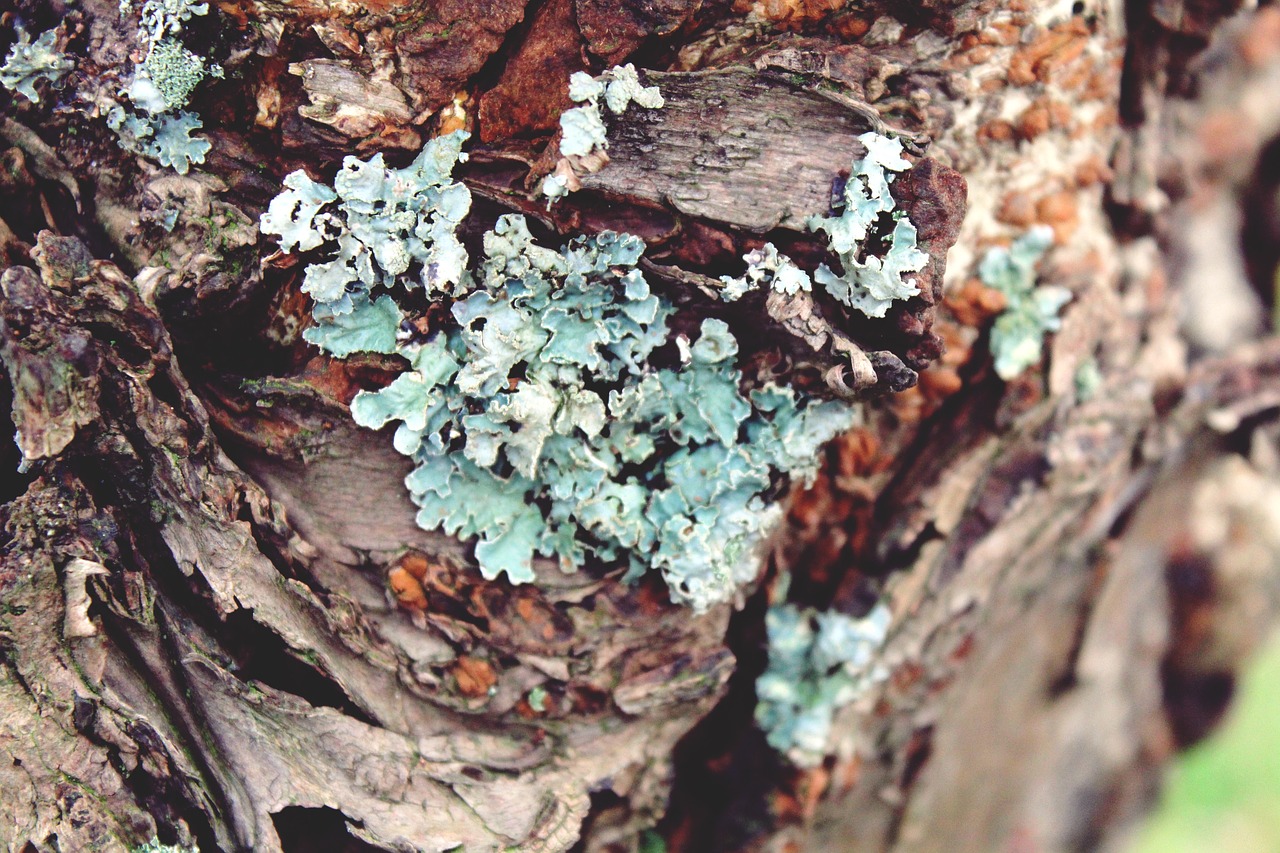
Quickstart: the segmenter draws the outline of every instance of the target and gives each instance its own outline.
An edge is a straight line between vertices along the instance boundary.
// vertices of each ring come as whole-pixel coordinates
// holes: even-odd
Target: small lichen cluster
[[[560,118],[561,133],[560,152],[565,158],[577,158],[580,164],[586,158],[603,153],[608,148],[607,131],[601,107],[601,100],[612,114],[621,115],[632,102],[646,109],[658,109],[665,105],[657,86],[643,86],[633,64],[615,67],[596,77],[583,72],[575,72],[569,80],[569,97],[575,102],[584,105],[564,111]],[[540,187],[550,204],[569,193],[574,187],[572,168],[565,167],[546,177]],[[596,164],[586,164],[588,170],[594,171]]]
[[[989,250],[980,262],[978,270],[981,281],[1005,295],[1007,307],[997,318],[991,330],[990,343],[996,373],[1004,380],[1011,380],[1040,361],[1045,333],[1060,329],[1059,312],[1073,296],[1067,288],[1049,285],[1036,287],[1036,265],[1053,241],[1053,230],[1047,226],[1037,226],[1015,241],[1008,249],[999,247]]]
[[[185,846],[164,844],[160,842],[158,838],[153,838],[142,845],[136,846],[131,849],[131,853],[200,853],[198,846],[187,847]]]
[[[800,766],[814,766],[825,757],[834,714],[887,675],[884,670],[873,665],[874,656],[884,643],[890,621],[890,611],[882,602],[861,619],[832,611],[820,612],[785,603],[771,607],[765,617],[768,642],[768,668],[756,681],[757,701],[755,718],[770,744]]]
[[[119,144],[128,151],[155,159],[160,165],[173,168],[178,174],[186,175],[192,163],[202,163],[212,144],[202,137],[192,137],[191,133],[202,126],[198,116],[186,111],[154,118],[140,117],[117,104],[106,116],[107,125],[117,134]]]
[[[722,276],[721,298],[731,302],[764,285],[788,294],[812,290],[814,281],[822,285],[834,299],[871,317],[883,317],[894,301],[910,298],[920,293],[915,280],[906,276],[923,268],[929,256],[917,248],[917,229],[906,215],[895,209],[895,201],[889,189],[895,173],[911,167],[903,156],[901,141],[870,132],[858,136],[867,151],[867,156],[855,162],[841,194],[838,215],[810,217],[809,230],[826,232],[830,248],[839,258],[839,274],[823,263],[811,276],[770,244],[743,257],[749,267],[743,277]],[[894,222],[884,239],[885,247],[880,253],[866,253],[866,242],[880,231],[883,217]]]
[[[107,113],[107,123],[116,133],[121,146],[127,150],[152,158],[182,174],[186,174],[192,163],[203,163],[211,145],[207,139],[190,135],[203,126],[198,116],[184,110],[194,89],[209,76],[222,77],[222,68],[190,51],[175,37],[190,18],[208,14],[208,3],[194,3],[189,0],[146,0],[139,10],[139,35],[147,49],[145,58],[137,65],[127,87],[121,92],[138,112],[116,103]],[[133,13],[132,0],[120,0],[121,16]]]
[[[56,28],[43,33],[33,41],[25,30],[17,28],[18,39],[7,55],[5,64],[0,67],[0,83],[10,90],[18,92],[35,104],[41,100],[35,86],[41,78],[55,84],[74,66],[73,62],[55,51]]]
[[[132,101],[153,114],[179,109],[187,104],[194,89],[208,76],[222,77],[222,68],[193,53],[175,39],[167,38],[153,44],[129,91]]]
[[[449,177],[465,134],[433,139],[414,163],[402,170],[387,169],[380,158],[346,160],[331,189],[295,172],[262,219],[262,231],[279,235],[284,250],[332,247],[332,259],[309,267],[303,287],[316,298],[317,325],[305,337],[339,357],[360,350],[400,354],[412,367],[380,391],[359,393],[351,405],[355,421],[372,429],[398,421],[394,445],[417,464],[406,480],[422,527],[477,540],[475,555],[485,577],[530,582],[535,554],[555,558],[563,571],[574,571],[588,560],[627,567],[630,579],[658,568],[674,599],[702,610],[731,596],[756,573],[758,548],[778,512],[768,502],[786,474],[806,476],[814,468],[818,447],[852,423],[852,411],[843,404],[810,402],[791,389],[768,384],[744,395],[735,362],[737,343],[724,321],[707,318],[693,338],[672,334],[668,324],[674,312],[635,268],[645,247],[638,237],[607,232],[553,249],[535,243],[522,216],[503,216],[483,239],[484,255],[473,274],[453,230],[470,209],[469,191]],[[451,301],[451,321],[426,338],[415,332],[390,294],[400,287],[425,289],[430,296]]]
[[[309,266],[302,287],[315,301],[315,317],[324,324],[307,331],[307,339],[341,357],[360,349],[389,350],[367,346],[363,342],[364,319],[385,310],[370,300],[370,290],[411,280],[432,295],[453,293],[464,279],[468,256],[454,231],[471,209],[471,192],[451,178],[452,168],[465,157],[460,148],[469,135],[460,131],[432,140],[407,168],[389,169],[380,153],[365,161],[346,156],[331,188],[313,181],[302,171],[296,171],[284,178],[285,191],[272,200],[261,221],[262,232],[279,236],[283,251],[309,251],[327,243],[336,244],[336,255],[326,262]]]

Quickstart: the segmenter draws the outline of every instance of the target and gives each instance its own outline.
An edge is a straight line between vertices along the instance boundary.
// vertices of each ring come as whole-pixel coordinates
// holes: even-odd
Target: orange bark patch
[[[401,607],[412,610],[425,610],[428,605],[428,599],[418,579],[401,567],[397,567],[388,572],[388,584]]]
[[[1036,205],[1037,219],[1053,228],[1056,242],[1060,244],[1067,242],[1074,233],[1079,223],[1078,205],[1075,193],[1063,191],[1051,194],[1041,199]]]
[[[1009,46],[1017,43],[1021,34],[1021,27],[1011,22],[996,24],[984,30],[978,37],[983,44],[999,46]]]
[[[1082,188],[1110,181],[1112,176],[1112,171],[1104,159],[1096,155],[1078,164],[1074,178],[1075,184],[1078,188]]]
[[[582,54],[583,46],[575,24],[571,0],[552,0],[538,14],[518,52],[510,61],[497,85],[481,97],[478,114],[481,141],[490,142],[550,132],[558,128],[559,115],[574,105],[568,97],[568,79],[573,72],[585,70]]]
[[[426,576],[431,563],[422,553],[415,551],[410,551],[403,555],[399,561],[399,568],[403,570],[419,581],[422,581]]]
[[[1025,47],[1017,51],[1011,59],[1008,74],[1008,81],[1015,85],[1024,86],[1039,82],[1047,82],[1054,73],[1080,57],[1088,43],[1089,33],[1087,25],[1079,19],[1072,19],[1047,30]]]
[[[1071,117],[1070,109],[1065,104],[1046,98],[1039,99],[1032,104],[1019,116],[1016,126],[1018,134],[1022,139],[1029,141],[1052,129],[1059,129],[1069,126]]]
[[[959,290],[947,296],[944,305],[961,325],[976,328],[1004,310],[1007,304],[1005,296],[997,290],[986,285],[977,278],[967,280]]]
[[[477,698],[487,695],[497,682],[497,674],[490,663],[482,659],[464,655],[459,657],[452,671],[459,693],[469,698]]]
[[[996,119],[981,126],[977,132],[978,139],[982,141],[1001,142],[1008,142],[1013,140],[1016,135],[1015,129],[1011,123],[1002,119]]]
[[[1245,61],[1256,68],[1273,60],[1280,52],[1280,9],[1270,7],[1259,10],[1251,22],[1240,43],[1239,49]]]
[[[824,17],[844,5],[844,0],[762,0],[755,5],[757,14],[779,27],[789,29],[799,29],[807,24],[819,21]]]
[[[1006,194],[996,215],[997,220],[1024,229],[1030,227],[1035,221],[1035,203],[1029,193],[1017,191]]]

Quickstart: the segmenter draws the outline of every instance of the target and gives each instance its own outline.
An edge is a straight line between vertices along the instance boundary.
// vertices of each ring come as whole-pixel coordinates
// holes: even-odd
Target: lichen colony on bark
[[[1166,97],[1189,91],[1190,58],[1230,9],[1100,5],[1043,0],[925,2],[520,0],[330,3],[151,0],[124,11],[109,0],[21,0],[4,17],[0,159],[0,342],[25,474],[0,515],[0,825],[18,848],[123,851],[145,843],[218,849],[613,850],[665,842],[670,850],[896,849],[1094,848],[1141,812],[1170,744],[1197,731],[1194,685],[1229,672],[1271,615],[1275,548],[1249,505],[1213,495],[1271,493],[1277,353],[1257,343],[1258,300],[1240,299],[1228,332],[1179,331],[1175,304],[1213,252],[1187,240],[1195,265],[1173,266],[1149,234],[1223,234],[1276,128],[1262,118],[1238,155],[1211,148],[1156,157]],[[1265,9],[1206,65],[1249,105],[1276,65],[1275,15]],[[1190,186],[1217,203],[1167,217],[1163,193]],[[1172,541],[1158,522],[1185,512],[1185,493],[1205,512]],[[776,534],[762,542],[765,502],[782,508]],[[1235,351],[1192,365],[1187,344]],[[786,480],[817,463],[809,489]],[[1199,590],[1220,590],[1210,619]],[[1156,163],[1200,164],[1157,176]],[[818,455],[814,443],[855,424]]]

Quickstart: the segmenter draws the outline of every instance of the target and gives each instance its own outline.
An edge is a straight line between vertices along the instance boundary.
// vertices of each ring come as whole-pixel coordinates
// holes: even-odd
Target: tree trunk
[[[191,95],[213,149],[184,175],[123,149],[104,119],[146,47],[134,11],[103,0],[25,0],[3,15],[32,35],[50,30],[75,67],[9,99],[2,117],[0,354],[7,369],[22,477],[6,495],[0,610],[0,838],[10,850],[128,850],[151,839],[209,850],[652,850],[1087,850],[1121,848],[1158,788],[1161,765],[1219,719],[1241,660],[1266,633],[1280,604],[1280,546],[1271,523],[1279,497],[1280,343],[1263,338],[1279,254],[1280,11],[1134,0],[1128,7],[1056,0],[844,4],[814,0],[508,0],[338,5],[228,0],[184,23],[183,42],[225,69]],[[701,615],[670,601],[661,580],[538,565],[533,585],[483,580],[467,542],[418,528],[391,435],[356,427],[347,409],[356,391],[384,386],[400,369],[392,357],[327,358],[300,337],[310,318],[299,253],[280,253],[256,224],[290,170],[327,181],[347,153],[407,163],[429,138],[461,128],[471,131],[470,161],[457,173],[476,197],[470,243],[503,212],[525,213],[547,241],[613,228],[645,238],[648,279],[678,306],[677,330],[709,314],[719,279],[768,238],[811,269],[823,256],[807,219],[828,214],[834,183],[864,151],[857,135],[875,129],[906,138],[913,165],[892,187],[932,260],[919,274],[921,293],[879,320],[825,315],[803,299],[756,301],[730,313],[747,364],[782,364],[789,382],[861,407],[861,425],[829,446],[817,481],[793,490],[754,587]],[[882,595],[894,614],[879,661],[889,677],[839,712],[824,763],[801,770],[770,749],[752,721],[756,678],[766,666],[765,609],[784,599],[861,616]],[[1039,224],[1054,230],[1039,280],[1073,294],[1038,366],[1006,381],[992,369],[990,330],[1003,298],[977,277],[978,260]],[[637,63],[668,101],[658,118],[628,112],[611,125],[608,165],[576,163],[581,188],[549,209],[535,189],[561,163],[556,134],[572,72]]]

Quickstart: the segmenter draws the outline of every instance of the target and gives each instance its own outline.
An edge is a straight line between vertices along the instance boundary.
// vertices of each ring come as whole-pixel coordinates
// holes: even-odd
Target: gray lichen
[[[632,102],[646,109],[659,109],[665,104],[657,86],[643,86],[633,64],[615,67],[594,78],[583,72],[575,72],[570,78],[569,95],[572,100],[584,105],[565,111],[560,118],[562,137],[560,152],[566,156],[585,156],[596,150],[608,149],[606,130],[600,106],[601,99],[613,115],[621,115]]]
[[[811,290],[814,282],[821,284],[832,298],[873,318],[884,317],[889,307],[896,301],[916,296],[920,291],[910,273],[922,270],[929,256],[917,248],[917,231],[908,217],[896,209],[890,186],[895,173],[911,167],[903,157],[901,141],[870,132],[858,136],[867,150],[866,156],[854,163],[841,197],[839,215],[810,217],[809,230],[826,232],[830,250],[839,258],[839,273],[822,263],[810,276],[769,244],[743,258],[749,266],[744,277],[722,276],[725,287],[720,296],[730,302],[763,285],[788,294]],[[885,251],[875,255],[864,250],[869,238],[884,232]],[[884,223],[893,222],[890,230]]]
[[[39,103],[40,99],[35,86],[41,78],[55,84],[74,67],[74,62],[55,51],[56,29],[51,29],[43,33],[33,42],[27,32],[18,27],[18,39],[9,52],[4,65],[0,67],[0,83],[12,91],[16,91],[34,103]]]
[[[118,143],[126,150],[155,159],[163,166],[171,167],[179,174],[186,175],[192,163],[202,164],[211,148],[211,143],[203,137],[192,137],[191,133],[202,126],[198,117],[188,111],[151,117],[139,116],[117,104],[106,116],[107,124],[116,133]]]
[[[122,92],[132,106],[144,114],[140,116],[119,103],[108,112],[108,125],[116,132],[121,148],[156,160],[163,166],[170,166],[180,174],[187,174],[192,163],[203,163],[212,145],[206,138],[190,136],[203,125],[196,114],[182,110],[195,88],[209,76],[222,77],[222,68],[190,51],[174,37],[191,17],[206,15],[209,10],[208,3],[193,3],[186,0],[145,0],[139,11],[139,36],[146,46],[146,54],[142,62],[136,65],[128,84]],[[133,12],[132,0],[120,0],[120,15],[127,15]]]
[[[575,170],[595,171],[607,161],[607,128],[601,106],[602,101],[612,115],[622,115],[632,103],[647,109],[658,109],[664,106],[663,97],[656,86],[643,86],[633,64],[615,67],[596,77],[583,72],[575,72],[569,80],[569,95],[572,100],[583,105],[565,111],[560,117],[561,139],[559,149],[563,159],[555,172],[545,177],[540,190],[548,200],[548,207],[577,187]]]
[[[180,32],[185,22],[194,16],[203,16],[209,12],[208,2],[191,2],[191,0],[145,0],[139,10],[142,35],[149,45],[154,46],[167,36]],[[120,0],[119,11],[122,16],[132,13],[134,5],[132,0]]]
[[[832,611],[820,612],[785,603],[771,607],[766,616],[768,643],[768,668],[756,681],[757,702],[755,717],[770,744],[800,766],[815,766],[825,755],[835,712],[859,698],[871,685],[884,679],[886,672],[874,665],[874,655],[884,643],[891,617],[885,604],[878,604],[866,617],[856,618]]]
[[[1040,361],[1045,334],[1060,327],[1059,312],[1073,296],[1065,287],[1046,285],[1037,288],[1035,266],[1053,242],[1053,230],[1046,226],[1038,226],[1017,239],[1007,250],[999,246],[988,251],[979,264],[979,276],[984,283],[1002,293],[1006,299],[1006,308],[996,320],[991,331],[990,344],[995,361],[995,372],[1004,380],[1011,380]]]
[[[769,383],[745,393],[735,361],[739,347],[726,322],[706,319],[695,336],[672,333],[674,307],[656,294],[637,267],[645,244],[635,236],[606,232],[553,249],[538,245],[520,216],[502,216],[483,240],[484,256],[473,270],[454,231],[470,209],[470,192],[450,176],[465,134],[437,138],[404,170],[387,169],[379,155],[365,162],[348,157],[331,188],[294,172],[262,218],[262,231],[280,236],[283,249],[328,249],[329,259],[309,266],[303,288],[315,298],[317,325],[305,337],[338,357],[360,350],[400,354],[412,367],[380,391],[359,393],[351,405],[354,419],[370,429],[398,422],[393,445],[417,464],[406,480],[422,527],[476,540],[475,557],[485,577],[531,582],[535,554],[555,559],[563,571],[575,571],[587,561],[624,568],[632,579],[649,570],[661,571],[674,600],[701,610],[730,599],[757,571],[760,547],[780,511],[772,500],[786,476],[811,475],[820,445],[851,424],[854,412],[844,404],[812,401],[790,388]],[[405,287],[452,299],[451,323],[426,339],[414,332],[394,296]]]

